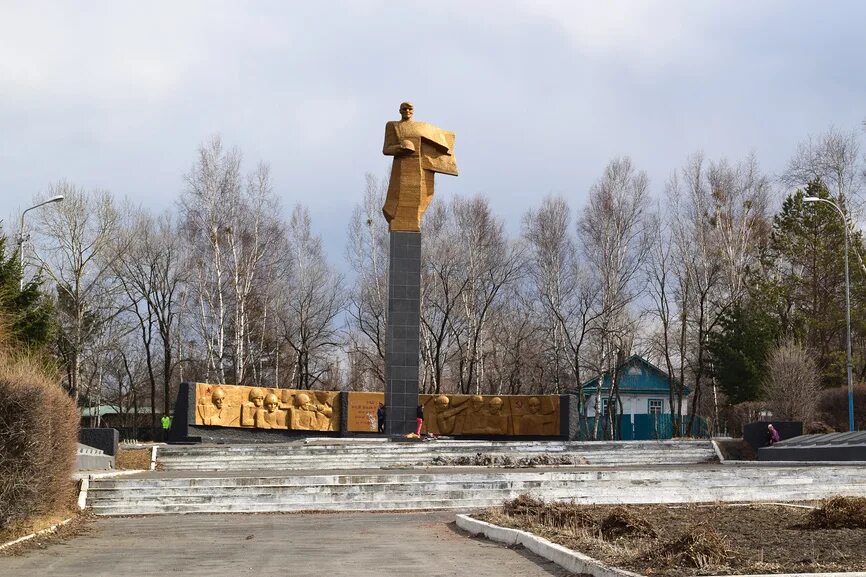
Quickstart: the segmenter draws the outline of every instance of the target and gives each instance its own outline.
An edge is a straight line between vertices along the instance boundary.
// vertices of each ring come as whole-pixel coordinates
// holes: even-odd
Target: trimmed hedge
[[[16,359],[0,354],[0,529],[27,517],[48,513],[68,507],[74,499],[74,486],[70,478],[75,465],[78,435],[78,415],[74,402],[55,380],[49,377],[37,363],[25,357]]]

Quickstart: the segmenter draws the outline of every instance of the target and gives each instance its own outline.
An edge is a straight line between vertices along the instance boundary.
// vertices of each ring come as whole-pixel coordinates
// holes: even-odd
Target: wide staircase
[[[709,465],[681,466],[581,469],[518,469],[440,468],[428,471],[384,471],[347,474],[252,474],[201,473],[181,476],[172,471],[156,472],[139,478],[121,477],[93,480],[87,502],[98,515],[126,515],[180,513],[254,513],[310,511],[363,511],[435,509],[465,510],[493,505],[525,493],[546,499],[566,500],[590,504],[632,503],[667,503],[813,500],[836,495],[866,495],[866,466],[775,467]]]
[[[330,439],[310,439],[304,442],[283,444],[243,445],[210,445],[168,446],[159,449],[158,462],[163,470],[207,471],[252,471],[344,470],[453,465],[460,458],[472,458],[478,455],[505,458],[515,462],[523,459],[546,458],[552,464],[602,466],[705,463],[717,459],[712,445],[708,440],[605,442],[518,441],[497,442],[483,441],[386,442],[344,441]]]
[[[759,465],[719,465],[710,441],[595,442],[591,443],[551,441],[486,442],[482,441],[378,442],[369,440],[307,439],[285,444],[254,445],[176,446],[161,447],[158,452],[158,470],[111,478],[92,478],[86,502],[99,515],[194,513],[255,513],[309,511],[367,511],[437,509],[466,510],[493,505],[525,493],[548,499],[604,504],[617,503],[669,503],[816,499],[838,494],[866,496],[866,465],[820,467]],[[479,460],[496,461],[497,466],[470,466]],[[540,466],[530,468],[515,466],[521,459]]]

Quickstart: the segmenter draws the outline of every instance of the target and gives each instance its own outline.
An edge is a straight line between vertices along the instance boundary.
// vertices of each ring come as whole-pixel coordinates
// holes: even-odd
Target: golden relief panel
[[[340,431],[340,413],[339,392],[300,390],[196,383],[196,424],[227,427],[247,428],[322,431]]]
[[[379,405],[384,403],[384,392],[348,392],[347,430],[350,432],[378,432],[378,421],[377,412]]]
[[[460,395],[420,395],[419,400],[423,407],[424,419],[424,430],[434,434],[448,435],[475,434],[513,436],[556,436],[560,434],[560,410],[558,396],[542,396],[504,395],[500,396]]]
[[[440,435],[554,436],[560,435],[560,409],[558,396],[487,395],[483,396],[459,395],[419,395],[419,401],[423,407],[424,423],[422,431]],[[347,423],[349,432],[377,432],[376,410],[379,404],[384,402],[384,392],[349,392]]]

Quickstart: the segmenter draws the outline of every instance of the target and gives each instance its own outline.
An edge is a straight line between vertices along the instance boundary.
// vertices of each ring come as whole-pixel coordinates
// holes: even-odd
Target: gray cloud
[[[230,2],[173,2],[3,3],[0,9],[0,192],[7,220],[50,183],[63,177],[86,187],[103,187],[155,209],[172,205],[201,140],[215,132],[243,150],[249,168],[261,159],[272,164],[275,185],[287,209],[296,202],[307,203],[332,258],[340,259],[349,208],[360,196],[365,171],[384,174],[389,163],[380,153],[383,126],[404,99],[414,100],[418,117],[456,131],[460,178],[439,178],[438,195],[485,193],[497,202],[499,212],[515,230],[521,213],[549,192],[562,193],[577,207],[611,156],[627,154],[650,174],[655,192],[689,153],[701,149],[711,157],[740,158],[754,149],[766,170],[779,171],[799,140],[832,124],[850,128],[866,117],[864,68],[866,5],[858,2],[582,2],[538,0],[531,2],[342,3]]]

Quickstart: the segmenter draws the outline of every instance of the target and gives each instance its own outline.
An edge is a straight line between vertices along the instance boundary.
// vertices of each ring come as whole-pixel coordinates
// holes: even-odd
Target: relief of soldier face
[[[310,404],[310,398],[306,393],[301,393],[296,396],[294,400],[294,405],[297,407],[307,409]]]
[[[444,395],[441,395],[436,398],[434,402],[436,406],[437,410],[442,410],[448,407],[450,401],[448,397]]]
[[[541,403],[539,399],[533,396],[528,403],[529,411],[534,414],[536,414],[539,412]]]
[[[471,407],[473,412],[478,412],[482,410],[484,403],[483,398],[477,395],[473,395],[470,400]]]
[[[279,400],[275,394],[268,394],[264,400],[264,406],[268,413],[274,413],[277,409],[279,405]]]
[[[253,388],[250,392],[249,398],[255,407],[260,408],[263,406],[265,396],[263,391],[257,388]]]
[[[222,388],[216,388],[212,394],[212,402],[214,406],[218,409],[222,408],[224,402],[225,392]]]
[[[497,415],[500,413],[503,403],[502,399],[498,397],[494,397],[494,398],[490,400],[489,404],[490,410],[491,415]]]

